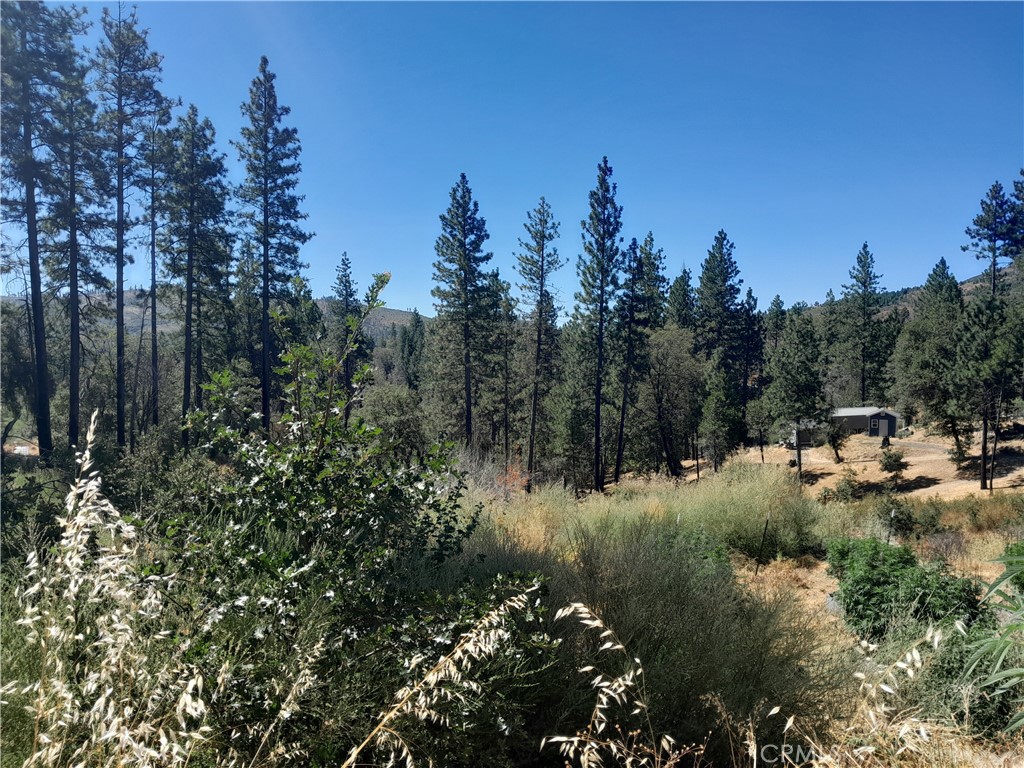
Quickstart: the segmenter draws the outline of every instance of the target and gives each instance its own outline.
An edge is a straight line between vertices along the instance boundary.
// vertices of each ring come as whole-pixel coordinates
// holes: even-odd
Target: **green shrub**
[[[880,524],[889,536],[895,536],[902,539],[909,537],[915,530],[916,522],[912,506],[903,498],[887,492],[874,501],[875,514]]]
[[[919,622],[936,623],[960,620],[970,625],[989,612],[980,602],[977,585],[971,580],[952,576],[943,565],[928,567],[919,565],[912,551],[906,546],[890,546],[874,538],[838,540],[830,544],[828,553],[829,571],[839,579],[839,599],[845,613],[847,623],[860,635],[876,641],[884,636],[898,619],[909,618]]]
[[[716,695],[727,713],[741,723],[751,719],[760,742],[781,738],[782,721],[766,717],[768,709],[777,705],[813,730],[845,712],[852,675],[848,656],[831,648],[812,626],[813,618],[799,611],[789,593],[757,594],[740,587],[735,581],[725,548],[705,534],[693,533],[673,520],[640,519],[600,521],[573,529],[570,549],[549,583],[553,599],[582,602],[602,616],[630,651],[643,662],[652,719],[657,731],[672,734],[680,743],[701,742],[712,730],[709,757],[724,760],[729,756],[726,734],[717,726],[721,714],[712,700]],[[568,638],[567,651],[578,654],[577,667],[593,663],[593,644]],[[590,701],[590,691],[584,687],[575,693],[582,705]],[[586,709],[578,713],[576,727],[585,725]]]
[[[1024,541],[1019,541],[1007,545],[1004,551],[1004,557],[1010,557],[1017,558],[1024,557]],[[1019,594],[1024,594],[1024,570],[1016,569],[1010,578],[1011,583],[1017,590]]]

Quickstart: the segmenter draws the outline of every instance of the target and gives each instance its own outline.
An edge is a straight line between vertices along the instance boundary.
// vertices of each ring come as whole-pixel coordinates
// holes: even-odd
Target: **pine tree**
[[[462,377],[462,394],[459,400],[463,417],[463,440],[468,447],[474,445],[473,419],[474,389],[482,372],[475,367],[489,333],[490,282],[484,266],[492,257],[491,253],[482,251],[488,236],[485,219],[479,216],[479,205],[474,199],[464,172],[451,190],[449,208],[440,217],[442,231],[435,244],[438,260],[434,262],[434,287],[431,294],[437,299],[437,321],[444,328],[442,337],[457,350]]]
[[[356,371],[372,358],[372,344],[358,326],[363,307],[358,298],[357,289],[351,273],[351,263],[347,253],[343,251],[339,265],[336,269],[336,279],[333,289],[334,301],[331,306],[337,346],[342,363],[342,385],[345,396],[344,424],[348,424],[351,414],[355,392]]]
[[[756,391],[759,386],[760,373],[763,362],[764,354],[761,318],[757,309],[757,299],[749,287],[740,306],[740,358],[739,375],[741,387],[741,409],[745,421],[747,404],[756,395]]]
[[[997,181],[990,188],[986,196],[981,202],[981,211],[973,220],[971,225],[965,229],[965,233],[970,239],[970,243],[962,246],[962,251],[973,253],[978,260],[989,261],[988,269],[992,296],[996,295],[1000,261],[1005,261],[1018,258],[1024,245],[1024,211],[1005,195],[1003,186]]]
[[[555,221],[549,204],[542,196],[536,208],[527,213],[527,222],[523,225],[529,239],[519,239],[520,252],[517,256],[517,270],[522,280],[518,287],[523,291],[527,303],[532,306],[530,321],[532,329],[533,357],[526,485],[527,494],[531,491],[536,464],[536,440],[538,423],[541,413],[542,390],[549,390],[553,377],[558,312],[550,286],[551,275],[564,265],[565,261],[551,244],[559,237],[559,224]]]
[[[290,108],[279,105],[275,85],[276,76],[269,71],[267,56],[262,56],[258,74],[250,86],[248,102],[242,104],[242,113],[247,122],[243,127],[241,141],[234,144],[246,170],[246,178],[237,193],[244,207],[261,263],[261,331],[260,374],[262,423],[265,430],[270,429],[272,375],[271,371],[274,354],[270,320],[272,300],[287,297],[292,280],[304,266],[299,259],[299,248],[314,236],[300,228],[299,223],[308,216],[298,209],[303,197],[295,192],[299,179],[301,146],[296,129],[282,126],[282,121],[290,112]]]
[[[713,439],[727,446],[717,454],[722,459],[744,439],[745,427],[742,416],[744,400],[743,364],[744,354],[744,320],[740,295],[742,282],[733,254],[734,248],[725,231],[719,230],[704,262],[695,296],[695,352],[705,360],[717,359],[724,368],[720,378],[718,372],[708,375],[709,388],[712,384],[724,388],[722,392],[708,391],[722,400],[715,407],[728,405],[723,415],[715,423],[728,430],[714,435]],[[739,410],[734,420],[731,410],[734,403]]]
[[[721,350],[725,360],[732,364],[740,359],[737,354],[741,345],[742,323],[739,297],[743,281],[739,277],[739,270],[733,257],[734,245],[728,238],[724,230],[719,230],[703,264],[698,286],[695,295],[695,338],[696,350],[708,360],[715,350]]]
[[[414,307],[409,324],[401,328],[399,332],[399,354],[401,367],[405,385],[414,392],[418,391],[422,380],[423,372],[423,361],[426,333],[424,320]]]
[[[621,217],[622,209],[615,201],[617,186],[610,181],[613,171],[605,156],[598,166],[597,186],[589,193],[590,211],[588,219],[581,222],[584,255],[578,258],[577,269],[581,284],[576,296],[575,314],[581,326],[582,340],[587,354],[593,354],[592,397],[593,421],[593,483],[595,490],[602,491],[604,487],[604,466],[602,448],[601,411],[603,403],[606,370],[607,336],[612,317],[612,309],[619,290],[619,275],[622,260],[620,246]]]
[[[624,278],[622,295],[615,308],[613,335],[621,353],[619,380],[621,388],[619,418],[613,479],[617,484],[621,474],[624,455],[627,411],[635,397],[635,383],[644,377],[648,360],[648,339],[651,332],[665,324],[665,292],[667,281],[663,274],[664,256],[660,249],[655,249],[653,235],[649,232],[641,246],[634,238],[624,253]]]
[[[869,395],[877,395],[879,387],[879,377],[887,361],[879,343],[879,327],[875,316],[881,305],[880,284],[881,276],[875,272],[873,256],[865,242],[856,257],[856,263],[849,273],[852,283],[843,285],[844,319],[843,341],[853,360],[855,376],[859,389],[859,404],[869,405]]]
[[[693,329],[695,324],[695,294],[692,284],[692,275],[689,269],[684,267],[681,273],[671,283],[668,296],[668,317],[681,329]]]
[[[672,324],[653,331],[649,339],[647,373],[640,390],[639,408],[645,411],[654,428],[649,437],[656,441],[670,477],[682,477],[682,460],[688,453],[690,435],[696,433],[700,419],[703,381],[700,364],[691,351],[693,347],[692,332]]]
[[[744,429],[738,390],[725,362],[723,349],[715,349],[707,363],[706,386],[706,397],[703,404],[699,429],[699,443],[703,448],[705,456],[711,460],[714,472],[718,472],[728,455],[735,449],[737,442],[735,435]]]
[[[158,247],[158,233],[168,214],[165,204],[167,179],[173,162],[173,147],[167,131],[171,118],[170,109],[173,103],[166,99],[150,120],[149,128],[144,139],[144,170],[139,184],[147,192],[147,206],[146,217],[149,227],[150,285],[149,293],[150,309],[150,386],[149,421],[154,428],[160,425],[160,392],[159,355],[157,331],[158,323],[158,266],[160,261]]]
[[[128,198],[131,190],[138,185],[142,163],[142,139],[147,134],[152,117],[162,109],[163,100],[157,89],[161,71],[161,56],[149,50],[146,30],[140,30],[134,8],[127,16],[119,3],[116,17],[104,8],[101,24],[104,36],[97,49],[94,64],[97,74],[96,86],[101,108],[100,121],[105,133],[109,155],[110,174],[114,180],[115,213],[114,234],[116,341],[116,424],[118,446],[126,445],[126,387],[124,304],[124,267],[132,260],[127,248],[127,238],[134,223],[128,216]]]
[[[942,434],[954,440],[954,460],[963,461],[972,429],[970,412],[957,385],[956,368],[957,341],[954,332],[959,327],[963,311],[963,295],[959,285],[944,259],[940,259],[930,274],[914,305],[914,316],[904,326],[898,338],[894,355],[894,365],[898,390],[904,410],[909,413],[920,412],[924,419],[935,423]]]
[[[61,74],[68,72],[73,56],[72,36],[79,31],[80,11],[51,7],[35,2],[5,3],[2,16],[2,64],[4,79],[2,94],[2,153],[4,184],[13,193],[4,197],[5,218],[24,227],[29,271],[29,298],[34,370],[34,406],[40,455],[46,462],[53,450],[50,404],[50,378],[43,303],[42,261],[40,252],[39,197],[54,186],[49,164],[39,151],[40,136],[52,130],[51,113]]]
[[[770,370],[771,383],[765,392],[766,406],[774,421],[794,425],[798,433],[796,442],[798,477],[802,475],[802,459],[800,431],[827,417],[825,409],[823,388],[819,368],[819,347],[813,321],[805,312],[795,311],[788,315],[779,345],[771,359]]]
[[[186,115],[180,117],[171,135],[175,150],[174,162],[171,169],[167,203],[170,213],[167,269],[172,276],[182,281],[185,300],[182,418],[186,418],[193,406],[193,364],[197,373],[194,380],[196,407],[201,407],[201,386],[203,382],[203,318],[204,298],[208,300],[208,312],[215,311],[216,304],[227,303],[226,286],[230,257],[227,228],[226,209],[228,193],[224,156],[215,149],[215,129],[208,119],[200,120],[197,108],[191,104]],[[189,431],[182,429],[182,444],[188,447]]]
[[[53,283],[68,286],[69,344],[68,376],[69,384],[68,445],[78,445],[80,434],[82,350],[82,320],[83,288],[106,289],[110,284],[102,270],[109,262],[109,254],[101,244],[109,220],[103,207],[109,195],[109,180],[103,169],[96,117],[96,106],[90,98],[86,81],[88,67],[80,51],[72,50],[56,84],[49,124],[40,138],[50,151],[49,167],[54,182],[47,199],[47,213],[44,225],[47,270]]]

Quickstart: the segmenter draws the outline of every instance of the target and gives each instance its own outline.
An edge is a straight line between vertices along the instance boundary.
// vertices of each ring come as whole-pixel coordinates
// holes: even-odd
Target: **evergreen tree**
[[[48,130],[40,136],[50,153],[49,166],[53,184],[47,199],[47,213],[43,228],[45,235],[46,266],[52,282],[68,287],[69,347],[68,372],[68,445],[78,445],[80,437],[81,383],[83,341],[82,324],[83,291],[89,289],[106,289],[110,284],[102,269],[109,263],[109,253],[102,243],[108,222],[104,205],[109,195],[109,180],[103,168],[96,118],[96,106],[90,98],[86,81],[88,67],[81,53],[72,49],[68,54],[65,67],[56,83]]]
[[[528,240],[518,239],[521,250],[517,255],[517,270],[522,280],[518,287],[523,292],[526,302],[532,307],[529,321],[532,329],[533,357],[531,380],[530,423],[529,427],[526,488],[527,493],[531,492],[536,463],[536,442],[538,422],[541,416],[541,401],[553,380],[555,358],[558,310],[550,286],[551,275],[566,263],[552,244],[559,236],[559,224],[555,221],[549,204],[542,196],[537,207],[528,213],[524,226]]]
[[[493,257],[491,253],[482,251],[488,236],[485,219],[479,216],[479,205],[474,199],[464,172],[451,190],[449,208],[440,217],[442,231],[435,244],[438,260],[434,262],[434,287],[431,294],[436,298],[437,321],[443,330],[441,337],[457,351],[462,375],[462,395],[458,401],[463,417],[463,440],[468,447],[474,444],[473,420],[474,390],[482,373],[476,366],[490,332],[491,284],[483,266]]]
[[[904,326],[896,344],[894,363],[898,393],[905,413],[920,413],[924,419],[936,424],[942,434],[954,440],[954,457],[958,462],[963,460],[972,431],[971,416],[957,385],[956,366],[957,342],[954,331],[959,327],[963,310],[963,295],[959,285],[944,259],[940,259],[930,274],[914,305],[914,315]]]
[[[728,238],[724,230],[719,230],[703,264],[698,286],[695,295],[695,349],[708,360],[715,350],[721,350],[725,361],[731,365],[739,360],[738,352],[741,345],[742,323],[739,297],[742,283],[733,255],[734,245]]]
[[[1024,326],[1019,309],[1010,311],[1002,297],[988,295],[972,302],[963,313],[958,336],[957,364],[960,384],[982,424],[980,487],[991,491],[1001,419],[1007,404],[1008,394],[1012,392],[1024,361]]]
[[[770,364],[771,358],[779,346],[785,325],[787,313],[780,296],[776,294],[773,298],[767,310],[760,319],[762,358],[761,378],[759,385],[761,392],[770,384]]]
[[[607,336],[612,318],[612,311],[619,289],[619,275],[622,260],[620,246],[621,217],[622,209],[615,201],[617,186],[611,182],[612,170],[605,156],[598,166],[597,186],[589,193],[590,211],[588,219],[581,222],[584,255],[578,258],[577,269],[581,284],[576,297],[575,315],[579,322],[586,355],[592,355],[593,466],[593,483],[595,490],[601,491],[604,487],[604,467],[602,447],[601,411],[604,400],[604,388],[607,360]]]
[[[728,455],[734,451],[737,444],[735,436],[745,428],[742,416],[738,390],[725,362],[722,349],[715,349],[706,365],[706,397],[703,404],[699,429],[699,443],[705,455],[711,462],[715,472],[719,471]]]
[[[647,373],[640,390],[639,408],[646,413],[650,422],[654,427],[649,436],[657,445],[669,475],[674,478],[683,476],[681,461],[689,454],[690,435],[696,433],[701,415],[702,376],[700,363],[692,354],[693,343],[692,333],[674,324],[654,330],[649,339]]]
[[[169,212],[167,269],[171,276],[183,283],[184,303],[184,340],[182,416],[184,421],[193,406],[193,386],[196,407],[201,407],[201,386],[203,382],[204,302],[208,315],[227,303],[227,278],[230,267],[227,226],[227,201],[228,193],[224,155],[215,149],[215,129],[208,119],[200,120],[197,108],[191,104],[186,115],[179,118],[171,135],[175,150],[167,198]],[[188,447],[188,431],[182,429],[182,445]]]
[[[355,392],[356,372],[372,358],[372,343],[359,326],[362,313],[362,305],[358,299],[357,288],[351,273],[351,264],[347,252],[343,252],[339,265],[336,269],[336,279],[333,289],[333,302],[331,306],[336,343],[342,363],[342,384],[346,402],[343,419],[346,426],[350,418]]]
[[[859,405],[870,405],[869,396],[874,397],[879,394],[881,374],[887,361],[879,341],[879,326],[875,316],[881,305],[880,275],[875,272],[873,256],[865,242],[857,255],[856,263],[849,273],[852,282],[843,286],[844,317],[843,342],[851,357],[859,392]]]
[[[399,332],[399,354],[401,367],[405,385],[414,392],[418,391],[421,384],[426,331],[423,318],[414,307],[409,324],[401,328]]]
[[[757,309],[757,299],[749,287],[740,306],[741,335],[739,375],[741,387],[741,405],[744,418],[746,420],[746,410],[748,401],[757,395],[755,393],[759,386],[760,375],[764,354],[761,319]]]
[[[594,407],[592,403],[595,360],[589,349],[589,333],[582,318],[575,313],[562,330],[559,339],[563,374],[553,388],[551,399],[554,425],[553,448],[560,467],[565,485],[570,486],[578,493],[593,483],[593,440],[595,432],[593,426]]]
[[[704,262],[695,296],[695,352],[706,360],[716,359],[724,368],[720,375],[716,372],[708,376],[709,395],[718,398],[712,407],[719,414],[715,417],[716,433],[712,438],[715,442],[716,454],[721,460],[744,439],[745,425],[742,417],[744,401],[743,361],[744,357],[744,319],[740,296],[742,281],[733,255],[734,247],[724,230],[719,230]],[[733,404],[739,409],[735,419],[732,413]],[[725,445],[724,450],[718,450],[717,445]],[[712,384],[720,390],[711,389]]]
[[[819,368],[819,346],[813,321],[805,312],[795,311],[788,315],[779,345],[772,357],[769,370],[771,382],[764,395],[768,412],[772,414],[774,421],[794,425],[798,433],[796,442],[798,477],[802,476],[802,455],[799,431],[808,428],[827,417]]]
[[[73,35],[80,30],[80,11],[52,7],[36,2],[6,3],[0,21],[2,32],[2,63],[4,82],[2,93],[2,125],[1,129],[5,219],[24,228],[28,256],[29,294],[34,381],[34,407],[40,455],[47,461],[53,449],[50,407],[50,378],[43,301],[43,275],[40,249],[39,196],[55,187],[48,160],[40,153],[41,135],[53,133],[52,110],[62,74],[68,74],[73,58]]]
[[[962,251],[973,253],[978,260],[990,262],[988,267],[992,297],[996,295],[1000,261],[1006,261],[1019,257],[1024,244],[1024,213],[1019,205],[1007,197],[1001,184],[997,181],[990,188],[986,196],[981,202],[981,212],[974,217],[971,225],[965,229],[965,233],[970,239],[970,243],[962,246]]]
[[[692,285],[692,275],[689,269],[684,267],[681,273],[671,283],[668,296],[668,317],[681,329],[693,329],[695,324],[695,308],[696,302],[694,289]]]
[[[157,88],[161,72],[161,56],[149,50],[146,30],[140,30],[134,8],[127,16],[119,3],[115,15],[105,8],[101,21],[103,36],[95,54],[94,65],[97,72],[96,87],[101,108],[100,121],[105,133],[110,167],[109,173],[114,181],[115,212],[114,237],[116,340],[116,424],[118,446],[126,445],[126,387],[124,300],[124,267],[132,260],[127,248],[127,238],[134,223],[128,216],[128,198],[131,190],[138,186],[143,165],[142,147],[152,119],[164,106]]]
[[[622,471],[625,443],[627,409],[635,398],[635,383],[644,377],[648,360],[648,339],[651,332],[665,324],[665,292],[667,281],[663,274],[664,256],[660,249],[655,249],[653,235],[649,232],[642,246],[633,239],[624,254],[624,278],[622,295],[615,308],[614,336],[621,353],[620,379],[621,393],[613,481],[618,482]]]
[[[303,197],[295,192],[299,180],[301,147],[296,129],[283,126],[282,122],[291,109],[278,103],[274,74],[269,71],[267,56],[262,56],[258,74],[250,86],[248,102],[242,104],[241,110],[247,124],[243,126],[241,142],[234,143],[246,171],[245,180],[238,190],[261,262],[261,333],[260,369],[262,421],[264,430],[269,430],[270,422],[272,378],[271,371],[274,354],[271,326],[271,302],[275,299],[287,297],[292,280],[304,266],[299,260],[299,248],[311,239],[312,234],[302,230],[298,223],[308,217],[298,209]]]
[[[160,396],[159,355],[157,334],[158,314],[158,233],[161,223],[166,221],[168,214],[165,203],[167,197],[165,188],[173,160],[173,144],[168,136],[167,127],[170,121],[171,102],[165,100],[161,107],[151,118],[145,139],[143,179],[139,183],[147,193],[147,209],[146,216],[149,226],[150,284],[150,385],[149,422],[156,428],[160,423]]]

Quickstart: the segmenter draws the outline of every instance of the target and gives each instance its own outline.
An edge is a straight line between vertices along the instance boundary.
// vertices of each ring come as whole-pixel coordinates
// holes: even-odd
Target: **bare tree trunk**
[[[987,402],[983,408],[982,424],[981,455],[981,467],[980,488],[985,491],[988,487],[988,473],[987,469],[988,453],[989,412]]]
[[[138,416],[138,395],[139,381],[141,366],[141,360],[143,348],[144,334],[146,323],[147,305],[144,301],[142,305],[143,311],[139,331],[139,339],[134,371],[131,404],[129,451],[134,454],[136,447],[136,436],[139,419]]]
[[[33,141],[33,128],[31,110],[30,85],[27,80],[23,83],[22,96],[23,119],[22,123],[23,179],[25,190],[25,210],[29,257],[31,315],[33,333],[35,410],[39,452],[44,461],[48,461],[53,449],[51,425],[49,380],[41,274],[36,203],[35,159]],[[27,32],[22,31],[22,45],[27,49]]]
[[[540,369],[542,356],[543,315],[539,300],[538,305],[535,309],[537,316],[537,321],[535,345],[534,368],[533,385],[531,403],[531,412],[527,469],[527,476],[525,489],[528,494],[532,489],[535,458],[535,447],[536,429],[539,405]],[[541,290],[539,295],[543,298],[543,283],[541,283]]]
[[[994,487],[996,461],[998,445],[1000,421],[1001,398],[997,393],[993,415],[991,459],[989,463],[989,493],[992,494]]]
[[[157,260],[156,237],[157,232],[156,211],[156,190],[155,177],[151,175],[150,186],[151,193],[150,206],[150,257],[151,265],[150,308],[150,339],[151,391],[152,405],[151,422],[154,427],[159,427],[159,381],[158,358],[157,329]]]

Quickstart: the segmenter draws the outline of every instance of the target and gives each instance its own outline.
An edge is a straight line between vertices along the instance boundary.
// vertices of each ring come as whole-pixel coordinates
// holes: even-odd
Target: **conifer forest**
[[[1007,167],[963,217],[961,251],[939,259],[914,285],[891,286],[870,242],[850,242],[847,280],[812,304],[757,294],[737,265],[746,246],[712,223],[694,267],[677,271],[657,232],[624,228],[632,190],[618,181],[614,157],[594,156],[588,197],[557,211],[540,187],[522,214],[512,270],[495,267],[486,205],[458,166],[437,199],[437,230],[420,252],[432,261],[431,308],[388,309],[388,283],[403,264],[386,264],[364,285],[340,241],[329,295],[314,295],[304,254],[314,236],[301,192],[304,130],[288,109],[291,84],[264,55],[237,89],[244,127],[226,136],[185,95],[162,92],[162,54],[150,47],[145,5],[102,8],[5,0],[2,6],[2,183],[0,665],[0,766],[771,766],[992,766],[1024,763],[1024,168]]]

